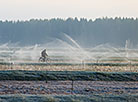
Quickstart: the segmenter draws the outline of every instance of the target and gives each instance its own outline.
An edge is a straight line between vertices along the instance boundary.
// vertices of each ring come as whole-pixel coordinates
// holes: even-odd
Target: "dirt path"
[[[126,94],[124,93],[130,94],[134,94],[138,93],[138,82],[119,82],[111,81],[113,82],[101,81],[75,81],[73,84],[73,91],[72,88],[72,82],[70,81],[50,81],[47,83],[44,81],[0,81],[0,94],[73,94],[81,94],[85,95],[96,94]]]

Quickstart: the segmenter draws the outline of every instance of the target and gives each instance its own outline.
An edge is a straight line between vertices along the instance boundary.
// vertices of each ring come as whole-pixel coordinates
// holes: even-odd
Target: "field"
[[[1,80],[0,87],[0,101],[17,101],[21,102],[23,101],[27,102],[28,101],[55,102],[97,102],[119,102],[117,101],[124,102],[128,102],[126,101],[133,102],[138,101],[138,64],[137,49],[123,49],[119,48],[119,49],[111,47],[107,49],[98,49],[102,47],[101,46],[97,48],[89,49],[83,49],[81,48],[77,49],[73,47],[69,48],[62,49],[48,49],[49,59],[47,62],[39,62],[38,60],[40,56],[39,53],[44,48],[37,46],[19,48],[21,47],[5,47],[8,45],[3,45],[5,46],[0,48],[0,82]]]
[[[24,70],[14,70],[2,71],[1,69],[0,74],[0,97],[1,101],[13,102],[15,101],[22,102],[22,101],[26,102],[31,101],[52,102],[85,102],[87,99],[87,102],[118,102],[125,102],[129,101],[130,102],[134,102],[138,101],[138,73],[136,72],[105,72],[99,71],[101,72],[85,71],[42,71],[38,70],[34,71]],[[59,65],[58,68],[60,67]]]
[[[122,63],[114,62],[110,63],[112,62],[108,63],[110,62],[106,63],[108,62],[100,63],[62,63],[64,62],[60,63],[40,63],[36,62],[38,63],[30,62],[29,63],[23,62],[24,63],[19,62],[12,64],[14,63],[0,62],[0,70],[20,70],[37,71],[85,71],[102,72],[138,72],[138,63]]]
[[[23,102],[137,102],[138,100],[138,99],[137,95],[126,95],[128,94],[122,95],[111,95],[113,94],[107,95],[91,95],[87,96],[83,95],[27,95],[22,94],[18,95],[1,95],[0,97],[0,101],[5,102],[16,102],[14,101]]]

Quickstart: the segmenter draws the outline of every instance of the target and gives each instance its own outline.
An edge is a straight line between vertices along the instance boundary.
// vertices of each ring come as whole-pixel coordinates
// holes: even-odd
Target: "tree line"
[[[25,21],[0,21],[0,43],[7,43],[5,42],[17,43],[17,42],[21,45],[28,45],[46,43],[50,41],[49,39],[52,38],[57,38],[62,34],[60,33],[65,33],[72,37],[75,40],[82,46],[86,47],[90,47],[93,45],[103,44],[108,43],[115,44],[120,46],[124,46],[125,42],[129,39],[133,44],[137,44],[138,42],[138,18],[134,19],[135,18],[122,18],[118,17],[114,18],[110,18],[104,17],[106,18],[98,18],[94,20],[90,19],[90,20],[83,18],[77,19],[79,18],[72,18],[62,19],[58,18],[48,19],[33,19]]]

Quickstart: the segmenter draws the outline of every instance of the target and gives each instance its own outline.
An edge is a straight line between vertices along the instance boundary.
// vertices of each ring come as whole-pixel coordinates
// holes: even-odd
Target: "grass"
[[[14,65],[0,64],[0,70],[28,70],[33,71],[31,70],[36,71],[86,71],[101,72],[138,72],[138,66],[134,64],[133,65],[129,64],[130,65],[120,64],[116,64],[118,63],[112,64],[106,63],[104,64],[92,64],[94,65],[88,64],[86,64],[82,65],[84,64],[79,65],[75,64],[77,65],[72,64],[74,65],[67,64],[69,65],[65,64],[65,65],[63,64],[59,65],[61,64],[57,64],[49,65],[51,64],[45,65],[32,65],[34,64],[30,65],[32,64],[27,65],[23,64],[24,65]]]
[[[138,73],[132,72],[99,72],[83,71],[28,71],[16,70],[13,70],[9,71],[0,71],[0,80],[9,80],[26,81],[41,81],[58,80],[56,81],[63,80],[61,81],[68,80],[78,80],[82,81],[80,80],[91,81],[138,81]]]
[[[108,95],[92,95],[88,96],[82,95],[24,95],[20,94],[22,95],[0,95],[0,102],[137,102],[138,100],[138,96],[137,94],[133,95],[123,94],[125,95],[112,95],[114,94]]]

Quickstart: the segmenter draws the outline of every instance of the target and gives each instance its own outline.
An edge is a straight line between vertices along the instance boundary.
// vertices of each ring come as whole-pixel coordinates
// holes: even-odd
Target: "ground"
[[[81,95],[85,95],[102,94],[137,94],[138,92],[138,82],[128,82],[110,81],[74,81],[72,87],[72,81],[48,81],[47,83],[44,81],[1,81],[0,86],[0,93],[1,95],[6,94],[46,94],[54,94],[58,95],[61,94],[68,95],[72,94]]]

